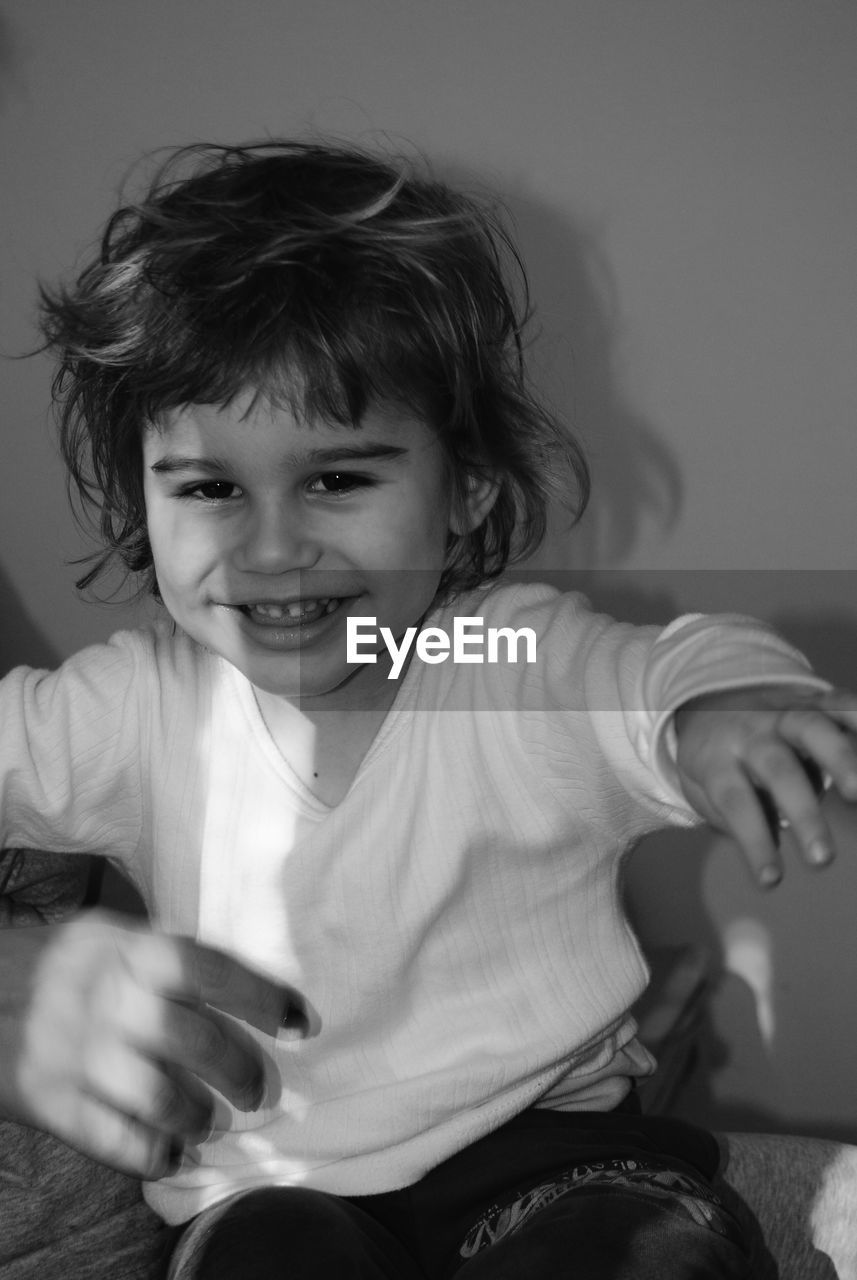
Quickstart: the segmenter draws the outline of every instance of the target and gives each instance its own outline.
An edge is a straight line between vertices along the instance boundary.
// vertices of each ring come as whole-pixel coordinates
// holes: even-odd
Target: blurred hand
[[[839,690],[823,693],[778,686],[756,687],[709,695],[692,701],[680,708],[675,717],[678,742],[677,764],[681,785],[690,804],[714,827],[732,837],[743,851],[754,877],[766,888],[778,883],[783,871],[778,845],[778,818],[792,828],[795,840],[808,865],[826,866],[834,856],[832,838],[820,804],[823,790],[818,779],[825,778],[847,801],[857,801],[857,753],[849,733],[857,733],[857,695]]]
[[[273,1036],[285,1025],[306,1031],[301,997],[244,967],[238,960],[187,939],[160,934],[104,912],[93,911],[65,924],[0,931],[0,1109],[8,1117],[47,1131],[98,1161],[143,1178],[158,1179],[176,1165],[186,1140],[201,1141],[212,1128],[213,1106],[209,1085],[243,1110],[257,1110],[264,1097],[264,1064],[258,1043],[233,1019],[238,1018]]]

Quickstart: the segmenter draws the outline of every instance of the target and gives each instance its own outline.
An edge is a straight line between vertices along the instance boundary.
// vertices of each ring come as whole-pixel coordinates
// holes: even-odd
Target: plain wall
[[[597,494],[586,522],[570,536],[559,521],[537,563],[543,571],[584,570],[596,596],[630,617],[657,620],[689,608],[738,608],[775,621],[837,680],[856,684],[857,584],[855,552],[857,241],[857,6],[821,0],[274,0],[17,0],[0,5],[0,351],[11,357],[34,347],[34,280],[67,272],[107,215],[120,180],[141,151],[167,144],[312,133],[423,151],[458,182],[504,190],[530,270],[540,335],[532,360],[548,396],[588,442]],[[857,1133],[857,1038],[852,1015],[857,1003],[857,823],[836,810],[842,857],[823,877],[792,864],[785,886],[767,898],[755,891],[729,843],[704,834],[658,839],[637,855],[632,870],[634,909],[646,938],[703,942],[726,968],[714,1002],[708,1120]],[[68,561],[88,548],[71,520],[48,421],[50,364],[40,356],[3,361],[0,382],[3,464],[0,470],[0,664],[49,662],[107,634],[131,615],[78,602]]]

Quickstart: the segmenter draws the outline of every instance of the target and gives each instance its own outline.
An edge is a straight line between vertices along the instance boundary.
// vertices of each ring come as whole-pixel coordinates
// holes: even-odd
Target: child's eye
[[[233,499],[241,494],[239,486],[233,482],[221,480],[205,480],[183,487],[179,496],[194,498],[204,502],[213,503],[219,503]]]
[[[346,494],[357,489],[368,487],[374,483],[371,477],[350,472],[341,472],[334,471],[320,474],[311,480],[308,486],[311,492],[335,495]]]

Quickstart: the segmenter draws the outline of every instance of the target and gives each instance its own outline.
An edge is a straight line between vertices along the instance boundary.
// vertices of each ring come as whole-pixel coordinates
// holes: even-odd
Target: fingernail
[[[829,783],[826,779],[823,769],[812,759],[798,752],[798,759],[816,796],[821,796]]]
[[[765,888],[772,888],[779,884],[781,877],[781,871],[776,865],[769,865],[761,869],[759,877],[761,885]]]
[[[247,1105],[247,1109],[254,1111],[258,1110],[262,1105],[265,1099],[266,1093],[266,1083],[263,1075],[254,1079],[244,1092],[244,1098]]]
[[[813,865],[819,867],[825,866],[831,862],[833,857],[833,851],[826,841],[819,839],[814,841],[808,846],[806,855],[809,862]]]
[[[195,1145],[201,1145],[206,1142],[213,1136],[216,1127],[214,1111],[212,1110],[200,1123],[198,1127],[193,1134],[193,1140]]]
[[[281,1020],[281,1026],[284,1030],[293,1031],[303,1035],[307,1034],[309,1024],[307,1015],[304,1008],[292,999],[286,1002]]]

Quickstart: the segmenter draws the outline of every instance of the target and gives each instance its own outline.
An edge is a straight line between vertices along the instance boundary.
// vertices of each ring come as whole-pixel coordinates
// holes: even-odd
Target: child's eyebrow
[[[398,458],[409,452],[407,447],[378,442],[368,441],[351,445],[339,445],[315,449],[300,457],[299,461],[313,465],[331,464],[339,461],[362,460],[381,460]]]
[[[227,463],[216,458],[180,455],[168,455],[151,464],[150,470],[157,474],[167,474],[186,471],[196,471],[219,472],[227,469]]]
[[[379,442],[368,441],[350,445],[345,444],[313,449],[303,454],[290,456],[288,460],[291,465],[319,466],[357,460],[368,461],[393,460],[408,453],[408,447]],[[172,453],[163,457],[151,464],[150,470],[158,475],[187,471],[225,472],[230,470],[230,462],[213,457],[193,456]]]

